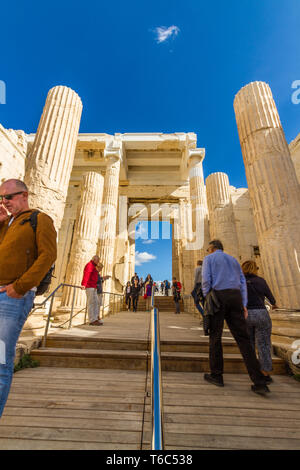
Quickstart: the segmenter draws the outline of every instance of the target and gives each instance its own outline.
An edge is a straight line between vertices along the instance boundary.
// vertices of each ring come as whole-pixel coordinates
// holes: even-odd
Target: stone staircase
[[[103,369],[136,370],[150,370],[150,354],[151,346],[147,338],[115,337],[115,333],[105,337],[94,336],[80,337],[80,332],[75,327],[70,334],[52,334],[48,336],[46,347],[31,351],[32,358],[39,361],[41,366],[54,367],[86,368]],[[167,324],[176,321],[179,326],[174,326],[172,333],[172,338],[161,335],[161,363],[163,371],[188,372],[209,372],[209,360],[208,353],[209,349],[208,338],[204,336],[200,328],[192,328],[201,331],[195,333],[192,339],[180,337],[180,331],[188,328],[181,325],[200,325],[189,314],[176,315],[162,311],[160,311],[161,322]],[[235,342],[228,332],[224,331],[223,340],[224,363],[226,373],[246,373],[245,365]],[[283,374],[287,371],[283,360],[274,357],[273,364],[274,374]],[[132,318],[131,312],[124,312],[122,317]],[[120,324],[120,335],[123,330]],[[173,300],[166,298],[167,302]],[[105,320],[107,325],[110,320]],[[101,335],[101,327],[100,332],[96,335]],[[109,330],[105,331],[109,334]]]
[[[154,299],[154,305],[159,308],[159,311],[169,312],[173,312],[175,309],[173,298],[172,296],[155,296]],[[142,297],[144,296],[140,296],[138,302],[138,310],[141,311],[146,311],[146,300]],[[180,303],[181,311],[183,311],[184,310],[183,303],[182,299]],[[124,303],[123,305],[125,311],[127,309],[127,307],[124,299]],[[132,311],[132,307],[131,305],[131,309]]]
[[[155,296],[154,299],[154,303],[155,307],[158,307],[160,312],[170,312],[175,311],[175,307],[174,303],[173,298],[172,296]],[[180,310],[183,311],[184,309],[183,305],[183,301],[181,299],[180,304]]]

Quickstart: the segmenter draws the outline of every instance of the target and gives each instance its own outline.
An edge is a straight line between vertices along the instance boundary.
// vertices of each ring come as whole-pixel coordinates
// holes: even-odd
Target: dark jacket
[[[103,285],[104,279],[98,272],[97,288],[97,294],[102,294],[103,292]]]
[[[178,282],[174,282],[172,286],[172,288],[173,298],[175,302],[179,302],[181,300],[181,296],[180,292],[181,288],[181,285],[178,284]]]
[[[254,309],[264,309],[265,305],[264,301],[265,297],[269,300],[272,305],[276,305],[276,301],[266,281],[262,278],[256,275],[252,274],[245,275],[247,285],[248,295],[248,302],[247,307],[249,310]]]
[[[220,310],[221,306],[221,305],[213,288],[211,291],[206,295],[204,305],[204,316],[211,316],[218,312]]]
[[[221,307],[221,303],[220,303],[214,290],[215,289],[211,289],[209,293],[206,295],[204,303],[203,327],[205,336],[208,336],[210,331],[210,318],[219,311]]]
[[[138,285],[136,288],[133,284],[131,287],[131,291],[130,293],[131,297],[138,297],[139,295],[140,290],[140,286]]]

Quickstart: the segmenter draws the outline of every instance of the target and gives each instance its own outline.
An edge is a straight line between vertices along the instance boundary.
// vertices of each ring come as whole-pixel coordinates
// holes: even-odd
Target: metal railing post
[[[46,326],[44,335],[42,345],[44,348],[46,344],[46,340],[48,332],[52,310],[54,299],[54,295],[52,295],[50,306],[48,314]]]
[[[72,305],[70,314],[70,318],[69,325],[68,329],[70,329],[72,325],[73,312],[74,308],[75,296],[75,292],[76,292],[75,288],[73,288],[73,292]]]
[[[157,308],[153,306],[151,313],[151,328],[152,332],[151,339],[151,391],[152,425],[152,429],[151,450],[163,450],[164,448],[163,412],[162,397],[161,363],[160,354],[160,343],[159,320],[159,312]]]

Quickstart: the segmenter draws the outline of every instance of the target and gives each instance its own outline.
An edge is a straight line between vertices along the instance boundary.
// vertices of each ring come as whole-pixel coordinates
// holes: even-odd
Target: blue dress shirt
[[[239,263],[235,258],[225,253],[221,250],[216,250],[216,251],[206,256],[203,261],[202,270],[202,290],[205,297],[212,288],[216,290],[233,289],[240,289],[244,307],[246,307],[248,299],[247,294],[247,286],[245,278]]]

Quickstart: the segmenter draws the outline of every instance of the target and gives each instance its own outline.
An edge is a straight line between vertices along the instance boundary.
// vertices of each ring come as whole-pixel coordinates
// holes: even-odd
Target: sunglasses
[[[0,195],[0,201],[1,203],[4,199],[7,200],[12,200],[15,195],[22,194],[24,193],[24,191],[20,191],[20,192],[13,193],[5,195]]]

